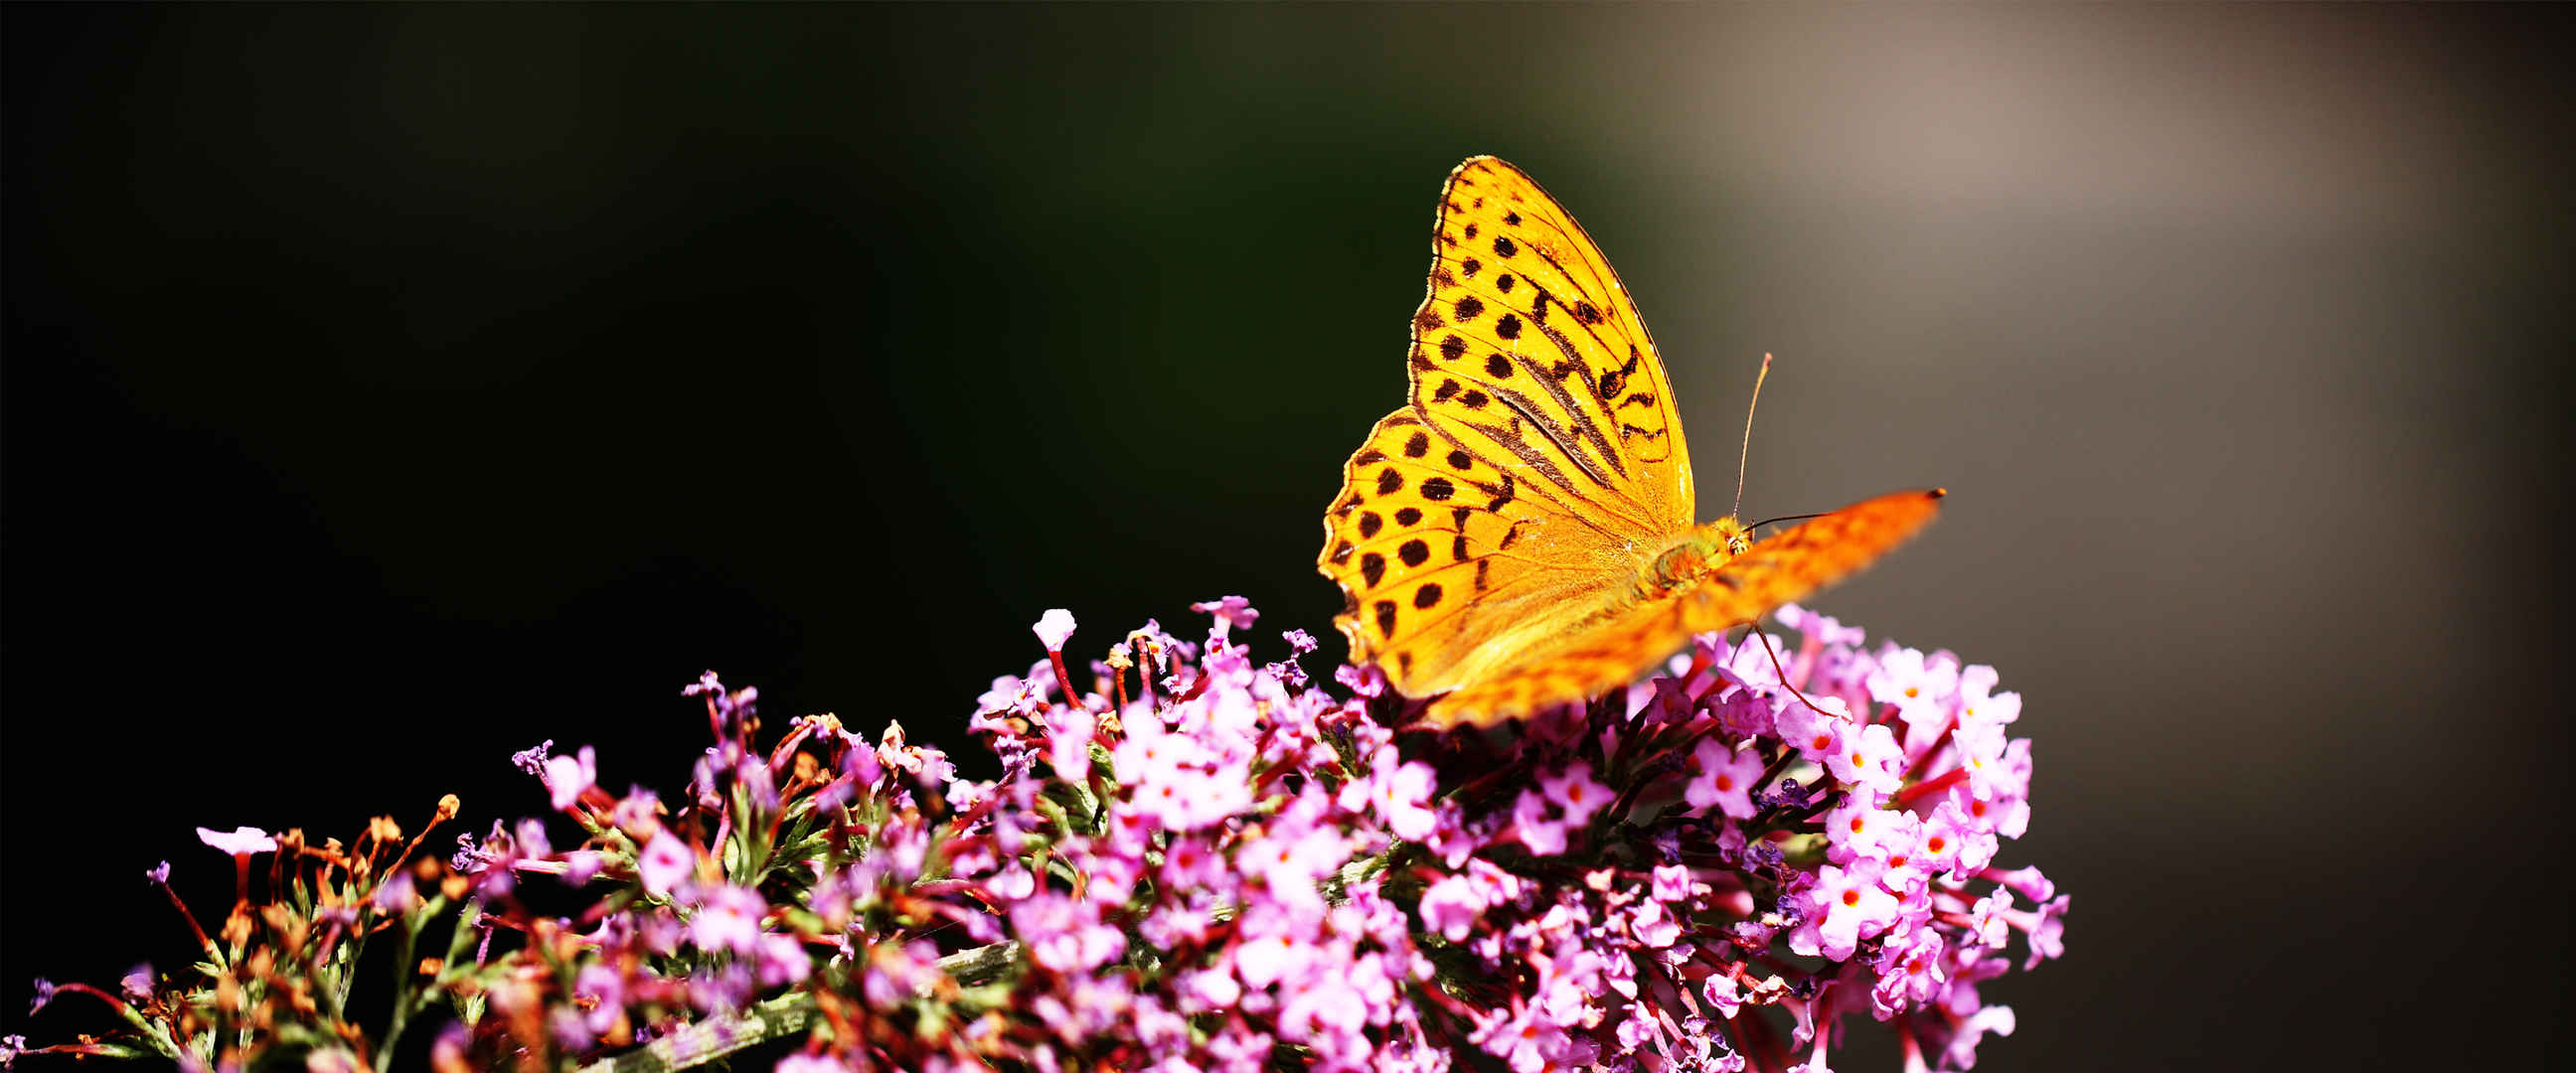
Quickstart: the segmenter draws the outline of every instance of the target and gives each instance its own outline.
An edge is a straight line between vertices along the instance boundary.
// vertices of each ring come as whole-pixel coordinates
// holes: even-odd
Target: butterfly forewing
[[[1789,528],[1718,564],[1696,583],[1655,598],[1614,605],[1568,630],[1522,650],[1491,673],[1438,699],[1423,715],[1429,726],[1488,725],[1626,684],[1643,668],[1681,646],[1693,635],[1751,623],[1783,603],[1793,601],[1860,568],[1914,534],[1935,515],[1942,492],[1935,490],[1894,493],[1860,502]]]
[[[1613,268],[1574,218],[1528,176],[1498,158],[1478,157],[1459,165],[1444,188],[1436,223],[1434,261],[1424,302],[1414,317],[1411,352],[1414,407],[1466,446],[1588,508],[1592,515],[1635,532],[1660,536],[1690,527],[1695,509],[1685,444],[1666,374],[1649,333]]]

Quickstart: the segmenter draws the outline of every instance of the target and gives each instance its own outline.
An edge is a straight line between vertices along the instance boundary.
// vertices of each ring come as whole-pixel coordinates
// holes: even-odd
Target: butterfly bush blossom
[[[1071,616],[1053,611],[1036,627],[1048,655],[979,698],[970,727],[999,760],[999,779],[963,780],[945,755],[890,724],[873,740],[828,715],[795,719],[764,748],[754,690],[729,690],[712,673],[691,687],[714,738],[680,794],[606,791],[599,752],[538,747],[517,757],[582,838],[559,846],[554,825],[528,819],[464,839],[450,862],[390,860],[391,820],[362,842],[374,856],[228,835],[206,840],[238,863],[245,893],[194,980],[129,976],[120,992],[39,982],[38,1006],[74,989],[114,1006],[129,1026],[116,1036],[47,1048],[0,1041],[0,1061],[31,1050],[166,1056],[191,1069],[231,1069],[300,1052],[313,1070],[381,1067],[406,1021],[441,1024],[429,1049],[437,1068],[570,1068],[637,1052],[678,1069],[757,1043],[796,1048],[781,1070],[1548,1070],[1824,1070],[1840,1033],[1875,1022],[1895,1034],[1906,1070],[1969,1068],[1985,1035],[2012,1032],[2012,1009],[1983,1000],[1984,982],[2058,956],[2067,901],[2036,868],[1999,866],[2000,847],[2029,824],[2030,743],[2009,735],[2021,705],[1991,668],[1885,643],[1794,605],[1777,616],[1796,636],[1701,637],[1662,674],[1612,695],[1491,731],[1403,732],[1412,710],[1374,668],[1338,667],[1329,686],[1300,666],[1314,640],[1291,630],[1288,660],[1259,662],[1242,641],[1258,614],[1228,597],[1198,642],[1145,625],[1089,663],[1094,689],[1067,695]],[[456,918],[444,957],[424,960],[380,1034],[349,1025],[334,995],[365,936],[391,930],[408,960],[439,914]],[[252,857],[293,851],[296,896],[251,905]]]

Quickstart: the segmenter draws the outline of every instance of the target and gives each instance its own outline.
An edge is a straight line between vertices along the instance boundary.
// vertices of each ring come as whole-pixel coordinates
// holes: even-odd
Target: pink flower
[[[1588,762],[1578,761],[1566,767],[1560,776],[1541,776],[1540,782],[1548,800],[1562,808],[1567,825],[1577,827],[1587,825],[1596,811],[1610,804],[1613,796],[1609,789],[1591,778],[1592,767]]]
[[[1848,798],[1826,814],[1825,831],[1829,843],[1828,860],[1847,865],[1854,859],[1870,859],[1885,867],[1893,856],[1908,855],[1921,838],[1921,821],[1909,813],[1875,807],[1863,798]]]
[[[558,810],[570,809],[596,782],[595,754],[592,747],[585,745],[579,749],[576,756],[553,756],[545,760],[542,778],[549,790],[552,807]]]
[[[1180,1011],[1191,1014],[1232,1009],[1242,997],[1242,988],[1234,975],[1221,968],[1186,970],[1176,977],[1175,993],[1180,997]]]
[[[667,829],[655,833],[645,847],[638,861],[639,876],[646,890],[657,897],[667,897],[694,872],[696,861],[694,849]]]
[[[1659,949],[1672,946],[1680,937],[1683,925],[1666,911],[1661,901],[1652,898],[1640,899],[1628,923],[1630,934],[1647,947]]]
[[[1068,705],[1051,708],[1044,716],[1048,731],[1048,759],[1058,778],[1080,785],[1089,782],[1091,766],[1090,746],[1096,727],[1095,717],[1088,709]]]
[[[1958,687],[1958,662],[1945,652],[1928,657],[1919,650],[1891,645],[1883,646],[1876,658],[1876,666],[1864,679],[1872,700],[1895,706],[1908,723],[1945,721],[1948,715],[1946,703]]]
[[[1244,985],[1255,988],[1264,988],[1285,979],[1298,977],[1318,959],[1318,951],[1291,930],[1281,930],[1265,934],[1249,935],[1233,949],[1233,964]]]
[[[1566,825],[1564,821],[1550,818],[1546,799],[1538,791],[1524,790],[1516,797],[1511,814],[1513,828],[1519,840],[1535,855],[1553,856],[1564,853],[1567,844]]]
[[[1899,908],[1897,898],[1877,885],[1881,865],[1862,857],[1849,870],[1829,864],[1820,867],[1816,885],[1808,893],[1808,918],[1790,938],[1791,950],[1804,956],[1821,956],[1834,961],[1850,960],[1859,940],[1881,934],[1895,919]]]
[[[1032,962],[1055,971],[1068,973],[1087,972],[1119,956],[1126,947],[1126,936],[1117,929],[1101,922],[1098,903],[1044,890],[1012,906],[1009,915],[1012,929],[1021,939]]]
[[[767,902],[755,891],[730,884],[718,884],[702,890],[695,912],[689,919],[690,941],[703,950],[722,950],[746,955],[758,952],[763,919],[769,910]]]
[[[1076,627],[1075,620],[1067,609],[1057,608],[1047,610],[1032,628],[1044,648],[1050,652],[1060,652]]]
[[[1848,752],[1854,727],[1845,704],[1836,697],[1813,697],[1815,707],[1793,701],[1782,708],[1777,718],[1779,737],[1810,761],[1829,765],[1837,754]]]
[[[1824,615],[1792,603],[1780,606],[1772,613],[1778,621],[1816,643],[1824,645],[1856,646],[1862,643],[1866,633],[1858,627],[1846,627],[1833,617]]]
[[[1251,607],[1247,599],[1238,595],[1229,595],[1219,600],[1192,604],[1191,610],[1214,615],[1213,636],[1221,640],[1227,637],[1229,628],[1250,629],[1258,619],[1260,613]]]
[[[221,832],[202,827],[196,828],[198,836],[204,843],[225,853],[237,856],[276,851],[275,839],[260,829],[244,826],[229,832]]]
[[[1671,903],[1687,905],[1699,890],[1699,886],[1694,880],[1689,867],[1678,864],[1656,866],[1651,872],[1651,896],[1655,899]]]
[[[1352,811],[1370,810],[1387,823],[1396,838],[1407,841],[1419,841],[1431,835],[1437,817],[1430,804],[1437,777],[1433,767],[1419,762],[1398,762],[1397,750],[1390,745],[1379,747],[1371,761],[1370,774],[1366,780],[1355,780],[1345,785],[1340,803],[1344,809]]]
[[[1694,749],[1692,760],[1696,774],[1685,790],[1686,803],[1696,812],[1704,812],[1715,806],[1723,815],[1736,819],[1751,819],[1756,812],[1749,797],[1765,767],[1761,755],[1750,748],[1730,749],[1715,738],[1702,738]]]
[[[1866,788],[1875,797],[1894,793],[1902,783],[1904,756],[1889,727],[1882,724],[1872,724],[1860,728],[1857,734],[1847,735],[1842,745],[1826,758],[1825,764],[1839,783]]]
[[[1417,907],[1426,928],[1442,935],[1453,943],[1464,940],[1475,921],[1488,904],[1477,884],[1465,875],[1449,875],[1426,888]]]

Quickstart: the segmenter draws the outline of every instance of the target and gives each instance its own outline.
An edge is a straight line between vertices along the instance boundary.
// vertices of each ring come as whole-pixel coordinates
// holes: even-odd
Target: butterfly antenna
[[[1831,512],[1815,512],[1774,517],[1746,525],[1747,531],[1757,529],[1763,526],[1788,521],[1794,521],[1822,517]]]
[[[1759,371],[1748,410],[1742,448],[1739,457],[1739,480],[1734,506],[1729,513],[1730,518],[1740,512],[1741,497],[1745,481],[1746,465],[1749,460],[1749,445],[1755,408],[1758,404],[1759,391],[1772,361],[1772,354],[1766,353]]]

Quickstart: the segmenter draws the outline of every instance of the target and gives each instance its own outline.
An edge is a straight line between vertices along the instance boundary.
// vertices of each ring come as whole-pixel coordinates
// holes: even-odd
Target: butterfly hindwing
[[[1326,517],[1327,544],[1318,566],[1344,590],[1346,607],[1335,623],[1348,640],[1355,660],[1379,662],[1399,691],[1414,697],[1441,692],[1474,672],[1478,656],[1591,603],[1602,576],[1598,558],[1607,538],[1549,499],[1525,496],[1521,481],[1472,454],[1409,408],[1388,415],[1346,466],[1345,490]]]

